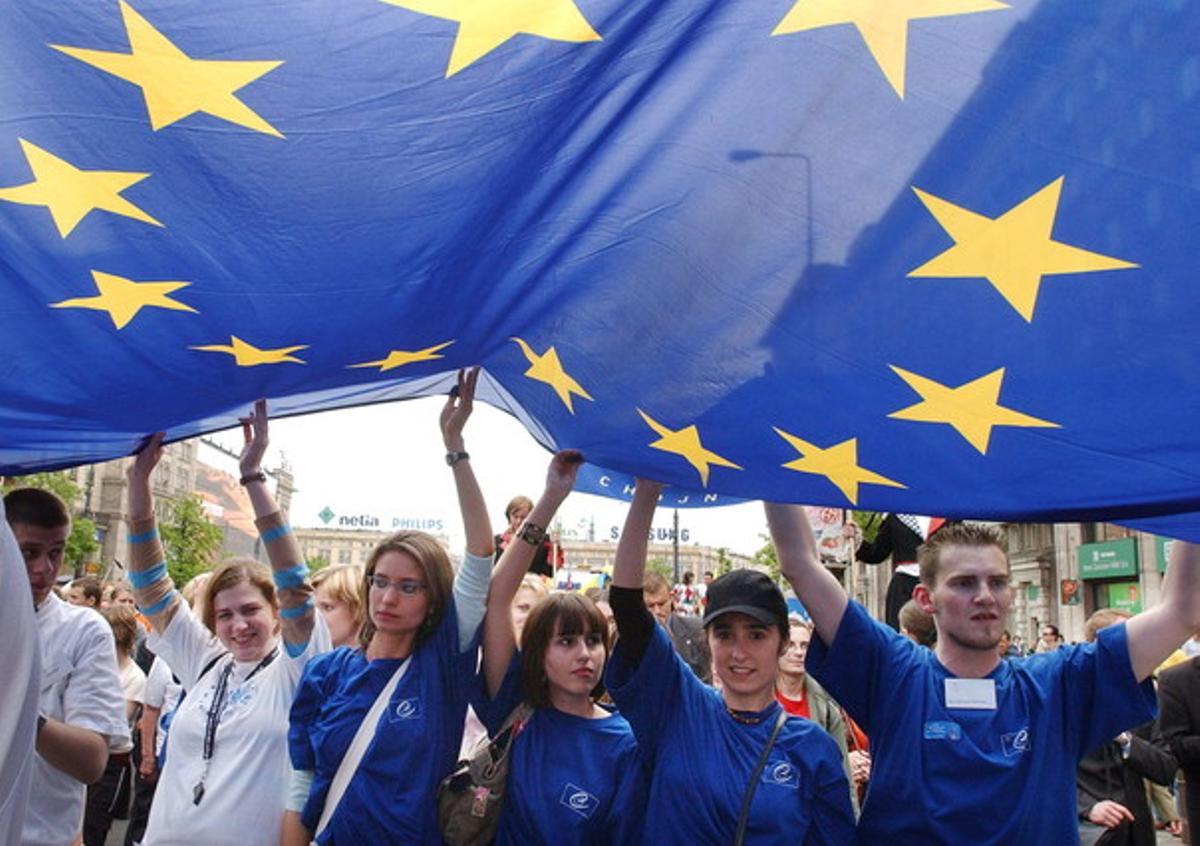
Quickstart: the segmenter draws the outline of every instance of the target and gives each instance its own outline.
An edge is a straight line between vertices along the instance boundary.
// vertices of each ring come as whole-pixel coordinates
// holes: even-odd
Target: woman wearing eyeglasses
[[[467,551],[456,578],[447,555],[438,540],[424,532],[401,532],[386,539],[373,551],[366,565],[363,587],[367,615],[356,647],[342,647],[309,664],[291,712],[289,740],[293,766],[312,775],[302,816],[304,826],[318,844],[441,844],[436,815],[436,787],[453,766],[459,750],[469,696],[474,687],[478,638],[492,559],[492,535],[487,510],[464,448],[462,429],[470,414],[478,370],[463,375],[441,414],[442,432],[464,519]]]

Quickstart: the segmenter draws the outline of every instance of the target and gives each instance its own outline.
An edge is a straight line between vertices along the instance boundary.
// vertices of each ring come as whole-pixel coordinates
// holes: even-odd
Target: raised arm
[[[490,557],[493,552],[494,539],[486,504],[465,449],[463,429],[473,410],[473,399],[479,372],[477,367],[466,371],[459,370],[457,386],[452,391],[441,412],[440,423],[448,460],[453,459],[452,467],[466,539],[466,551],[477,557]]]
[[[1126,625],[1128,645],[1133,672],[1139,682],[1149,677],[1163,660],[1200,628],[1200,545],[1177,540],[1172,543],[1169,563],[1162,585],[1160,600],[1156,605],[1130,619]]]
[[[269,441],[269,428],[266,401],[261,399],[256,402],[250,415],[242,419],[244,446],[239,462],[242,484],[246,489],[255,514],[255,521],[271,565],[280,603],[281,635],[286,649],[293,657],[302,654],[306,649],[316,622],[316,611],[312,596],[313,591],[308,578],[309,572],[291,528],[266,484],[266,476],[260,469]]]
[[[573,489],[578,469],[583,460],[582,454],[572,450],[558,452],[553,458],[548,469],[545,489],[515,537],[503,552],[493,573],[488,591],[483,640],[483,667],[489,695],[494,697],[499,690],[516,646],[510,609],[515,595],[541,541],[540,537],[553,519],[559,507]]]
[[[645,653],[656,624],[644,602],[643,592],[648,538],[655,510],[661,491],[661,483],[637,478],[633,497],[616,551],[610,600],[623,651],[629,664],[638,665]]]
[[[818,635],[826,645],[832,644],[848,603],[847,595],[836,579],[820,562],[816,544],[808,518],[802,506],[774,503],[763,503],[771,537],[775,547],[782,574],[791,584],[797,596],[809,613]]]
[[[170,622],[179,606],[181,599],[168,573],[162,544],[158,532],[150,483],[150,476],[161,457],[164,434],[160,432],[149,437],[126,470],[130,528],[129,537],[131,556],[129,576],[139,609],[150,621],[156,632],[162,632]]]

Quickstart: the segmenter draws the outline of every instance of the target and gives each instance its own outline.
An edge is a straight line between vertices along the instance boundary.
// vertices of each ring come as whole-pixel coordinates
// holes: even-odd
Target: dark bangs
[[[530,612],[521,635],[521,681],[525,699],[536,708],[550,706],[547,676],[545,672],[545,656],[554,636],[579,636],[593,633],[599,635],[604,646],[606,662],[611,650],[608,626],[603,614],[592,600],[579,593],[555,593],[539,601]],[[601,683],[592,692],[593,698],[599,698],[605,692]]]

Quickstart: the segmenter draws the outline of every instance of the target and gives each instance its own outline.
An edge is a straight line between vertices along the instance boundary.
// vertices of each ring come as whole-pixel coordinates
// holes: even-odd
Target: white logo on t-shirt
[[[420,717],[420,703],[419,698],[410,698],[399,701],[394,708],[392,713],[394,720],[413,720]]]
[[[565,786],[560,797],[560,803],[586,819],[590,819],[598,806],[599,800],[586,790],[572,783],[568,782]]]
[[[788,787],[799,787],[799,771],[789,762],[785,760],[768,763],[764,769],[761,781],[767,784]]]
[[[1004,756],[1014,756],[1028,751],[1030,747],[1030,739],[1028,727],[1026,727],[1017,732],[1002,735],[1001,739]]]

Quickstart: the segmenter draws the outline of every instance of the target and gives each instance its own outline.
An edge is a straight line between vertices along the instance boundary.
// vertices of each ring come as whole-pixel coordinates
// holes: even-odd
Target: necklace
[[[756,712],[738,711],[733,709],[726,705],[725,707],[728,714],[737,722],[746,725],[760,725],[769,714],[762,712]]]

